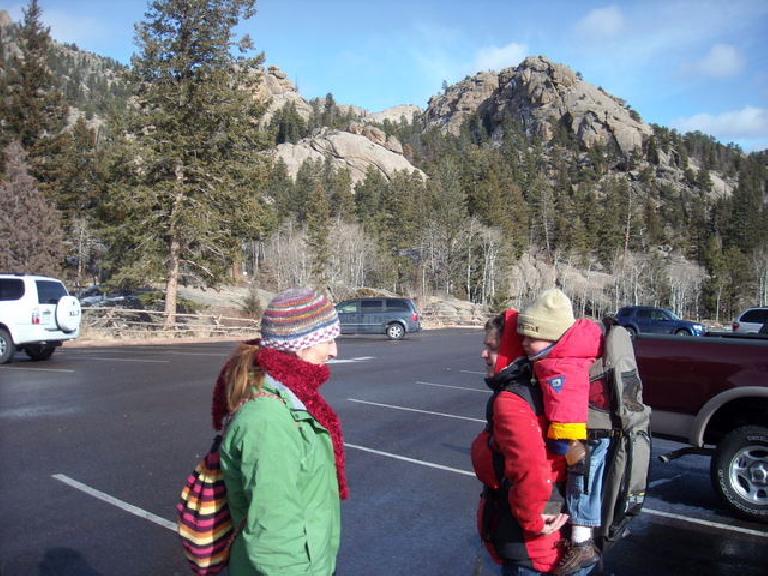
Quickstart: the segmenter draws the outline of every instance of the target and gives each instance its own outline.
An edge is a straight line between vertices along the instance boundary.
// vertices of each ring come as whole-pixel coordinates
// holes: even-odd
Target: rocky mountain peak
[[[369,167],[373,166],[387,179],[391,178],[396,171],[416,172],[424,179],[424,174],[413,166],[402,154],[402,147],[394,137],[387,138],[384,132],[374,127],[353,123],[351,128],[354,132],[343,131],[327,128],[318,129],[311,137],[303,139],[295,144],[286,143],[278,145],[272,153],[274,160],[280,159],[284,162],[289,176],[294,179],[300,167],[307,160],[324,160],[329,157],[334,169],[349,169],[351,177],[352,191],[357,182],[363,180]]]
[[[640,147],[652,133],[652,129],[620,99],[583,80],[580,75],[565,65],[554,62],[543,56],[530,56],[516,67],[504,69],[499,73],[479,73],[448,88],[445,93],[430,100],[427,116],[428,125],[436,126],[456,134],[466,118],[479,111],[493,128],[498,129],[504,117],[510,115],[522,124],[528,133],[538,135],[546,141],[551,140],[560,128],[564,127],[586,148],[602,145],[616,145],[622,154],[627,154]]]
[[[286,104],[292,102],[295,106],[298,114],[306,121],[312,114],[312,107],[301,95],[296,86],[288,77],[286,73],[276,66],[269,66],[260,70],[261,78],[254,95],[258,99],[264,101],[269,100],[270,104],[262,119],[263,125],[268,125],[273,115]]]
[[[13,22],[8,12],[5,10],[0,9],[0,28],[5,28],[12,25]]]
[[[480,72],[446,88],[443,93],[430,98],[426,113],[427,125],[437,127],[454,134],[458,134],[460,127],[467,118],[476,112],[480,105],[492,96],[499,88],[499,74],[492,72]]]

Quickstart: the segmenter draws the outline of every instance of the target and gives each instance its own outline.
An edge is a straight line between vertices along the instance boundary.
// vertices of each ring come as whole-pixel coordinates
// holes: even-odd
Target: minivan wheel
[[[0,327],[0,364],[7,363],[13,358],[15,350],[15,346],[11,337],[8,331]]]
[[[391,323],[387,328],[386,333],[389,339],[396,340],[402,339],[405,333],[405,331],[402,325],[398,323]]]

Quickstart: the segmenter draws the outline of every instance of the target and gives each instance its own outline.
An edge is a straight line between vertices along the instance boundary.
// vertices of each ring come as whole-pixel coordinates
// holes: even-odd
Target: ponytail
[[[260,349],[258,341],[251,341],[240,344],[224,365],[219,375],[214,389],[212,407],[212,419],[214,429],[221,430],[226,418],[248,400],[263,389],[264,379],[264,371],[257,365],[257,356]]]

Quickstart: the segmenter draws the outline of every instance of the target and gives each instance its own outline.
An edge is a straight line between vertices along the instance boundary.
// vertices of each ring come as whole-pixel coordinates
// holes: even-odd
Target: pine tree
[[[149,278],[162,278],[166,284],[165,308],[168,325],[175,320],[177,285],[182,272],[194,274],[213,284],[224,278],[242,248],[242,241],[263,233],[271,218],[258,193],[267,178],[267,165],[252,153],[265,147],[264,136],[258,132],[258,120],[265,108],[253,100],[252,91],[263,54],[251,59],[243,54],[253,47],[247,37],[235,43],[234,30],[241,18],[246,19],[254,14],[254,0],[155,0],[135,30],[140,51],[132,60],[131,77],[137,87],[136,105],[128,116],[118,153],[113,164],[114,182],[110,189],[109,214],[112,225],[112,255],[116,281],[145,281]],[[236,43],[242,53],[236,57],[231,52]]]
[[[0,186],[0,246],[4,247],[0,252],[0,270],[27,272],[59,277],[64,256],[63,235],[57,210],[48,202],[38,188],[36,180],[28,173],[29,166],[25,163],[25,153],[19,142],[12,142],[3,150],[6,157],[7,179]]]
[[[351,174],[348,168],[334,169],[329,156],[326,160],[324,167],[323,184],[327,191],[330,203],[331,215],[336,218],[349,222],[354,221],[355,208],[354,197],[351,191]]]
[[[58,133],[64,125],[66,111],[61,93],[55,83],[53,74],[47,63],[52,44],[49,29],[43,26],[41,20],[42,13],[37,0],[30,0],[29,5],[23,10],[24,21],[19,31],[18,39],[20,54],[14,54],[11,58],[7,82],[9,96],[7,100],[6,121],[12,139],[18,139],[26,151],[33,150],[41,139]]]
[[[328,287],[329,279],[327,274],[330,255],[330,250],[328,241],[330,222],[330,211],[327,194],[321,182],[317,182],[309,197],[307,213],[307,241],[311,262],[311,272],[313,281],[316,288],[322,291]]]
[[[55,175],[60,162],[61,132],[65,125],[68,108],[64,102],[63,95],[48,64],[52,47],[49,29],[43,26],[41,20],[42,12],[37,0],[30,0],[29,5],[23,10],[24,20],[18,34],[20,53],[12,56],[8,65],[7,86],[8,97],[5,103],[5,118],[4,141],[18,140],[28,153],[27,160],[32,174],[38,180],[39,186],[51,199],[58,203],[56,196]]]
[[[375,216],[379,213],[381,202],[381,197],[387,186],[387,182],[381,172],[371,164],[367,169],[365,179],[355,185],[355,200],[357,219],[363,226],[369,229],[373,224]]]

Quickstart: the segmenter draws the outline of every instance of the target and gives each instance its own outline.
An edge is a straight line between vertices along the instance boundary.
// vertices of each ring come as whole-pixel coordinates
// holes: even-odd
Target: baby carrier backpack
[[[650,429],[651,408],[642,401],[642,382],[639,376],[631,336],[625,328],[611,324],[604,332],[604,354],[594,364],[590,371],[590,402],[588,427],[590,438],[612,438],[606,458],[602,500],[602,523],[595,536],[595,544],[604,551],[626,534],[626,524],[640,513],[644,502],[648,481],[651,448]]]

